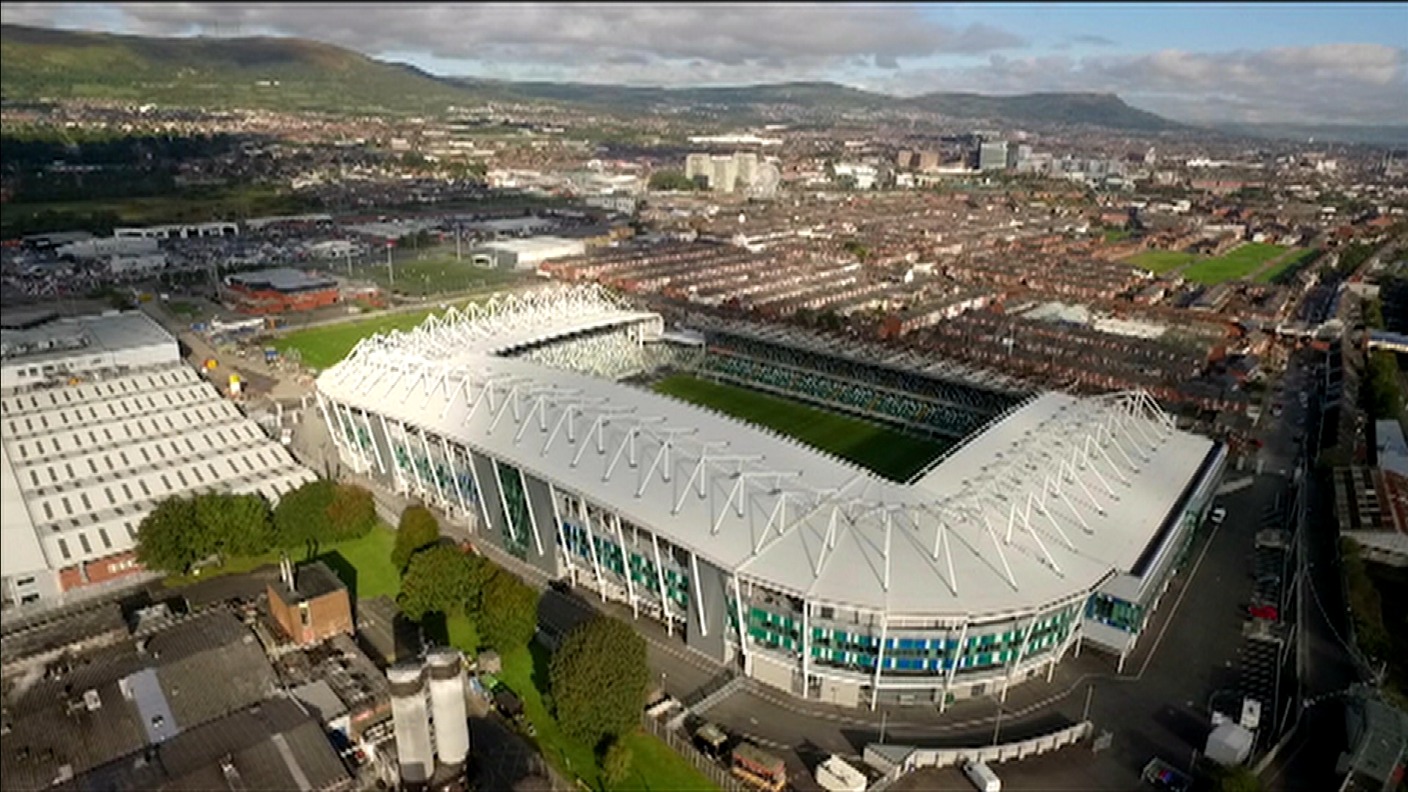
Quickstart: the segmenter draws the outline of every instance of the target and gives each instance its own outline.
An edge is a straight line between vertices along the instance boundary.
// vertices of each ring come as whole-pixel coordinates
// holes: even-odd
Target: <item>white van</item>
[[[984,763],[965,760],[960,768],[968,779],[981,792],[1001,792],[1001,781],[991,769]]]

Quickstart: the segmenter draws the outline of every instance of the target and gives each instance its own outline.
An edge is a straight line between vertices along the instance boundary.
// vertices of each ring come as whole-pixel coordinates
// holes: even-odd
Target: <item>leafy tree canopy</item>
[[[446,545],[437,545],[412,556],[401,581],[401,590],[396,602],[411,621],[420,622],[427,613],[457,614],[463,611],[473,582],[469,558],[457,548]]]
[[[480,634],[490,645],[503,652],[519,647],[527,646],[536,631],[539,599],[539,592],[513,575],[501,570],[489,578],[482,589],[482,604],[478,618]]]
[[[392,560],[399,571],[404,571],[412,555],[419,550],[436,543],[440,537],[439,525],[433,513],[426,507],[419,505],[411,505],[403,511],[398,525],[395,545],[392,552]]]
[[[622,621],[606,616],[598,616],[580,625],[570,633],[552,657],[549,671],[550,687],[556,716],[566,734],[588,745],[597,746],[605,739],[628,733],[637,723],[643,706],[648,676],[645,640]]]
[[[602,762],[603,776],[609,785],[614,786],[621,784],[629,775],[633,758],[629,747],[619,739],[613,739],[605,752]]]
[[[204,542],[197,522],[195,501],[186,498],[174,497],[162,501],[140,522],[137,549],[137,560],[149,569],[170,573],[185,573],[196,562],[210,555],[208,543]]]

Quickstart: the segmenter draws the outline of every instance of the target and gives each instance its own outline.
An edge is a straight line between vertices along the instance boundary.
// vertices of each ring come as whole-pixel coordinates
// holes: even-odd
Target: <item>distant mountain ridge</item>
[[[731,87],[667,88],[437,77],[407,65],[380,61],[337,46],[296,38],[162,38],[64,31],[3,24],[0,28],[0,94],[7,100],[69,99],[82,98],[207,107],[262,107],[272,109],[348,112],[426,113],[444,110],[446,106],[498,101],[558,103],[623,112],[713,110],[738,119],[758,118],[782,105],[819,113],[873,113],[898,115],[919,111],[954,119],[1021,124],[1084,124],[1134,132],[1173,131],[1189,127],[1130,106],[1113,94],[1056,93],[1003,96],[937,92],[905,99],[827,82],[802,82]]]

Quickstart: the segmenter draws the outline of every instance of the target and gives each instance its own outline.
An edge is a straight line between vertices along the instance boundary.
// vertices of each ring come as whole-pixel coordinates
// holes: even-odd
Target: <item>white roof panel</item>
[[[901,614],[960,614],[1020,611],[1090,591],[1108,576],[1133,567],[1212,448],[1212,441],[1177,431],[1147,395],[1132,392],[1085,400],[1050,392],[1018,406],[957,449],[914,484],[897,483],[773,432],[650,391],[489,353],[496,327],[542,339],[580,332],[582,315],[598,327],[639,321],[639,313],[619,309],[598,290],[580,289],[503,304],[478,317],[432,322],[414,332],[363,342],[351,357],[318,378],[318,390],[335,401],[447,436],[607,507],[724,568],[822,601]]]

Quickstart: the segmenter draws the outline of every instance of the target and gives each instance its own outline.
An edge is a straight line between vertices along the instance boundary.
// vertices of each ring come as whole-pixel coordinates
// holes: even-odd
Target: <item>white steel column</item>
[[[400,440],[407,456],[411,471],[422,497],[429,492],[422,479],[421,474],[412,454],[409,445],[409,437],[405,423],[401,421],[397,421]]]
[[[481,487],[476,484],[478,496],[475,498],[479,505],[481,516],[483,520],[483,525],[487,531],[492,531],[492,524],[487,507],[487,503]],[[478,482],[477,473],[474,468],[473,461],[474,457],[473,452],[465,445],[465,451],[471,474],[475,481]],[[488,459],[489,463],[493,464],[492,459]]]
[[[518,540],[516,529],[509,508],[507,501],[499,464],[496,459],[489,457],[489,463],[492,468],[497,486],[499,496],[499,500],[502,508],[505,522],[511,537],[516,543]]]
[[[745,674],[751,674],[751,666],[749,650],[747,646],[748,636],[748,626],[745,620],[742,606],[741,587],[737,575],[732,578],[735,596],[735,602],[736,618],[738,622],[737,634],[740,652],[743,658],[743,665]]]
[[[702,599],[702,590],[699,578],[697,556],[692,550],[690,553],[691,571],[691,575],[694,586],[696,608],[700,622],[700,635],[707,637],[708,631],[706,616]]]
[[[562,549],[561,551],[566,561],[569,573],[574,584],[576,579],[575,570],[575,564],[570,543],[566,539],[565,532],[558,502],[558,496],[554,485],[548,481],[548,486],[558,540]]]
[[[613,512],[611,518],[617,534],[623,562],[623,573],[626,580],[627,590],[633,613],[633,618],[638,619],[639,615],[638,601],[635,593],[634,584],[631,573],[630,553],[625,541],[619,515]]]
[[[526,480],[521,468],[516,468],[520,483],[520,491],[523,497],[524,505],[529,517],[529,526],[533,534],[535,546],[540,557],[544,556],[545,552],[539,531],[531,497],[526,485]]]
[[[876,658],[876,667],[872,685],[871,710],[875,711],[878,701],[880,680],[884,663],[884,653],[888,623],[885,614],[881,612],[880,617],[881,629]]]
[[[424,427],[417,427],[420,433],[423,449],[425,453],[427,464],[430,469],[430,475],[435,485],[436,491],[442,503],[448,503],[444,493],[443,486],[441,485],[435,469],[431,455],[427,437]]]
[[[345,440],[339,430],[342,428],[340,415],[336,427],[330,416],[324,399],[321,393],[315,390],[315,395],[319,410],[324,419],[335,446],[340,452],[343,451]]]
[[[404,491],[409,489],[405,476],[396,458],[395,449],[391,446],[394,442],[393,438],[389,430],[389,425],[384,414],[378,413],[378,417],[382,426],[384,437],[388,445],[391,457],[393,476],[399,488]]]
[[[441,435],[442,447],[442,451],[450,468],[453,488],[457,496],[458,501],[467,518],[473,513],[468,506],[464,496],[455,462],[455,456],[452,451],[445,436]]]
[[[589,513],[584,499],[578,498],[580,515],[587,533],[587,541],[594,570],[598,585],[598,590],[601,601],[605,602],[604,582],[596,546],[596,537],[593,530]]]
[[[382,457],[379,446],[375,441],[375,437],[372,425],[365,411],[362,411],[361,417],[363,426],[368,435],[369,440],[376,463],[378,471],[384,475],[386,472],[386,464]],[[355,426],[356,422],[356,414],[350,406],[344,405],[343,409]],[[389,444],[389,436],[385,439]]]
[[[670,606],[670,598],[666,584],[657,535],[652,531],[651,536],[656,571],[662,610],[667,626],[667,634],[673,637],[673,618]]]
[[[810,652],[810,625],[809,616],[810,604],[804,597],[802,605],[802,628],[801,632],[802,646],[802,678],[801,695],[803,699],[807,698],[809,686]]]
[[[940,706],[940,713],[944,712],[952,683],[963,657],[965,649],[966,637],[969,625],[969,621],[965,618],[960,629],[957,645],[957,654],[951,658],[950,666],[946,674]]]

